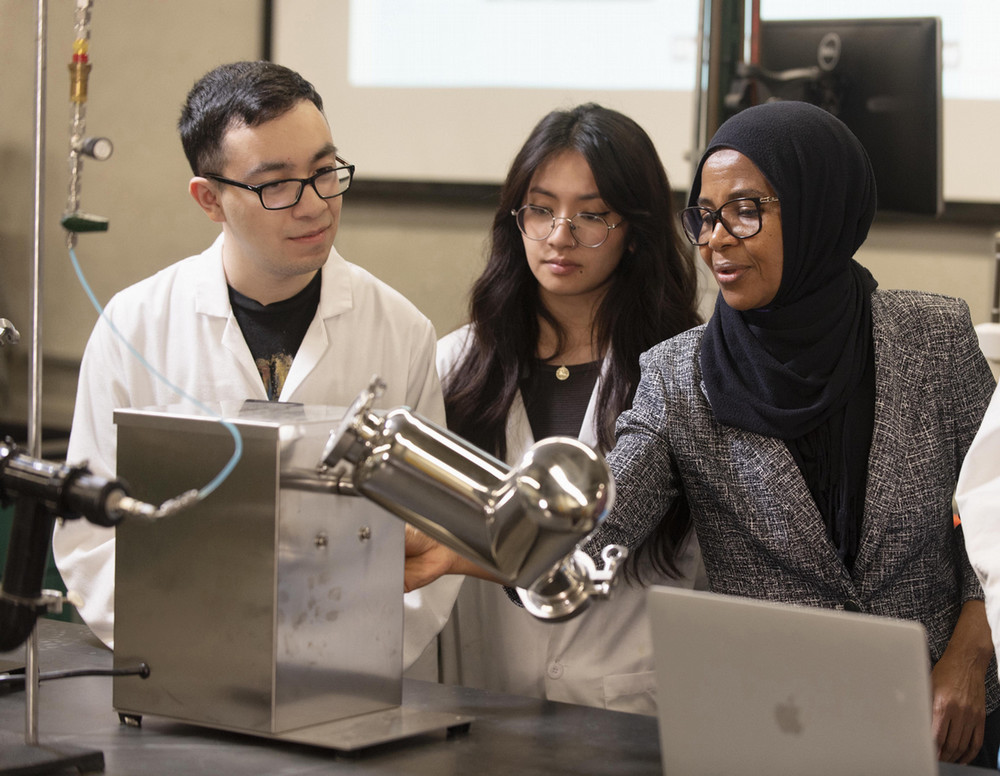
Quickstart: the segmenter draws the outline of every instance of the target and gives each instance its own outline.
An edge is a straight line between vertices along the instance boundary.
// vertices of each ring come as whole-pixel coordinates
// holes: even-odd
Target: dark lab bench
[[[122,726],[112,704],[112,678],[91,676],[42,681],[38,696],[40,745],[69,745],[103,753],[106,774],[214,776],[262,774],[269,776],[307,776],[311,774],[364,774],[368,776],[523,776],[563,774],[602,776],[659,776],[661,772],[656,718],[404,679],[402,705],[467,715],[475,718],[466,732],[431,734],[350,754],[206,728],[145,716],[140,727]],[[40,619],[38,632],[40,671],[112,667],[112,655],[83,625]],[[0,692],[0,750],[24,743],[24,692]],[[990,771],[943,764],[943,776],[969,776]],[[6,662],[24,662],[22,649],[0,655],[0,671]]]

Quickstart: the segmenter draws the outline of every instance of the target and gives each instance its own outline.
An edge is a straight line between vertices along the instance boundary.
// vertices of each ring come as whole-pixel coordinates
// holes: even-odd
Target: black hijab
[[[702,166],[713,152],[725,148],[736,150],[753,162],[770,183],[780,201],[784,262],[779,290],[767,308],[740,312],[726,305],[721,292],[703,338],[700,359],[706,390],[715,416],[721,423],[785,440],[804,475],[842,557],[854,558],[874,412],[874,380],[870,294],[877,284],[868,271],[852,259],[867,235],[876,210],[875,180],[869,159],[861,144],[842,122],[818,107],[799,102],[774,102],[746,109],[723,123],[709,144],[692,184],[689,205],[695,205],[700,194]]]

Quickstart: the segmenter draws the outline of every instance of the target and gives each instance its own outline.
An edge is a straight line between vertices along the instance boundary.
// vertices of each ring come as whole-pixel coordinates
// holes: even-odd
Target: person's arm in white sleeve
[[[985,595],[987,616],[992,632],[994,646],[1000,654],[1000,388],[994,394],[978,432],[964,459],[956,491],[956,500],[965,538],[966,551],[980,581]]]
[[[412,666],[435,639],[447,622],[463,581],[463,577],[449,576],[436,581],[432,585],[404,594],[404,623],[403,662],[404,670]],[[414,412],[437,425],[445,427],[445,412],[441,387],[435,363],[436,341],[433,327],[428,323],[418,346],[414,348],[414,357],[411,366],[407,397]]]
[[[121,353],[107,323],[99,320],[89,341],[82,361],[67,459],[70,464],[86,463],[95,475],[114,478],[116,466],[116,431],[113,421],[114,409],[129,404],[123,377]],[[54,532],[52,546],[56,565],[68,590],[77,592],[84,601],[78,610],[83,620],[108,647],[113,645],[115,552],[115,529],[96,526],[83,519],[60,521]]]
[[[446,422],[442,390],[435,363],[436,343],[435,331],[431,323],[425,320],[425,325],[416,339],[412,350],[406,396],[408,404],[415,413],[436,424],[444,427]]]

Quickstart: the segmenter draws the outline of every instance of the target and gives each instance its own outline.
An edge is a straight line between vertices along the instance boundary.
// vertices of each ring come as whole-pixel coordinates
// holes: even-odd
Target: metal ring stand
[[[41,272],[44,184],[47,12],[47,0],[37,0],[35,133],[34,156],[34,227],[31,300],[32,320],[28,430],[28,446],[32,455],[39,456],[41,448],[41,310],[42,303]],[[39,680],[37,628],[33,628],[25,644],[25,744],[4,747],[0,754],[0,774],[9,775],[47,774],[75,767],[82,772],[104,771],[103,752],[75,747],[41,745],[38,739],[38,696]],[[17,509],[31,509],[34,499],[19,499]]]

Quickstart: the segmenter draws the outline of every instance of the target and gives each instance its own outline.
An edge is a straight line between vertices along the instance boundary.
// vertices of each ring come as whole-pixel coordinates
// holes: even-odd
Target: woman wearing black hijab
[[[608,456],[618,491],[613,511],[586,544],[595,555],[609,542],[631,547],[627,568],[635,578],[642,558],[666,571],[691,527],[697,530],[710,587],[718,593],[909,619],[925,625],[933,670],[934,724],[941,759],[996,767],[1000,730],[1000,691],[980,585],[966,556],[961,530],[954,527],[952,500],[959,468],[989,402],[994,382],[963,301],[928,293],[882,290],[853,256],[865,239],[877,206],[874,177],[864,148],[840,121],[811,104],[782,102],[749,108],[730,119],[717,131],[701,161],[681,223],[721,287],[712,320],[652,348],[641,357],[642,375],[632,406],[618,420],[616,445]],[[427,559],[408,546],[407,583],[414,587],[441,573],[479,573],[458,557]]]
[[[619,419],[617,444],[609,456],[618,492],[614,511],[587,547],[623,542],[661,563],[670,558],[681,524],[697,529],[711,588],[716,592],[917,620],[927,628],[933,672],[935,730],[940,759],[996,766],[1000,714],[985,716],[1000,707],[1000,695],[980,587],[953,522],[952,497],[960,464],[989,402],[994,379],[980,351],[965,302],[927,293],[877,290],[874,278],[852,258],[866,237],[877,206],[874,178],[865,150],[840,121],[810,104],[787,102],[758,106],[739,113],[719,129],[701,160],[681,222],[721,287],[712,320],[648,351],[642,358],[642,379],[631,409]]]

